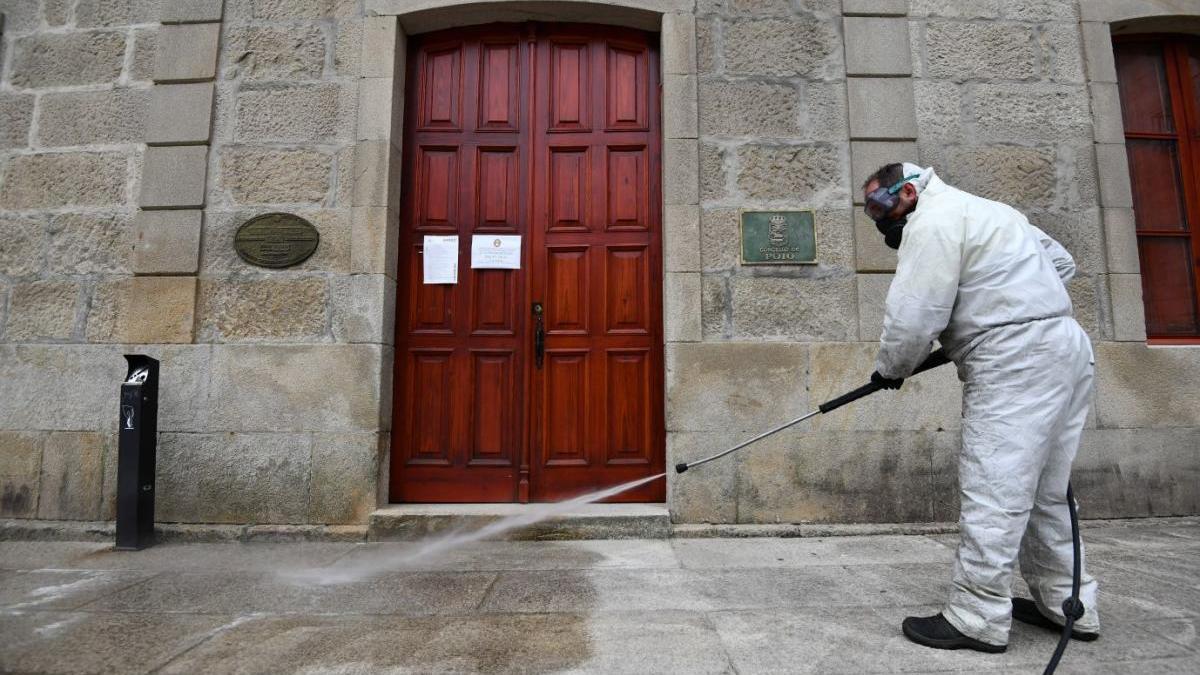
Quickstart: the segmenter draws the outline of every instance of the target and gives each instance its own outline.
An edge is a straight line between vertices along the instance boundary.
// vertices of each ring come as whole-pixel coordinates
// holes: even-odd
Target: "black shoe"
[[[1032,599],[1013,597],[1012,602],[1013,618],[1027,624],[1047,629],[1061,635],[1063,627],[1043,614]],[[1098,639],[1100,633],[1086,632],[1072,629],[1071,639],[1090,642]]]
[[[992,645],[964,635],[953,626],[940,613],[930,617],[906,617],[901,626],[906,637],[915,643],[934,648],[951,650],[968,649],[990,653],[1004,653],[1008,645]]]

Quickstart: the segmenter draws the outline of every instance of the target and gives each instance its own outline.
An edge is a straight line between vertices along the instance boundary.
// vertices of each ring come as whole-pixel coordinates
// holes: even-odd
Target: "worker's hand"
[[[879,386],[884,389],[899,390],[903,384],[904,380],[903,378],[893,379],[885,378],[877,371],[871,375],[871,382]]]

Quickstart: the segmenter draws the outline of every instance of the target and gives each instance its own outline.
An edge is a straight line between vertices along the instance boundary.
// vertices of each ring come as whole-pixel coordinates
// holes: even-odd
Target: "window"
[[[1200,153],[1200,38],[1189,36],[1140,35],[1115,38],[1114,49],[1132,187],[1148,336],[1151,340],[1196,342],[1200,337]]]

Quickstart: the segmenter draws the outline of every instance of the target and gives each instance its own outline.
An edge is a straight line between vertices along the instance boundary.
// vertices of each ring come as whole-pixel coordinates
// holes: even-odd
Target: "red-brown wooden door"
[[[658,57],[654,36],[622,28],[530,23],[453,30],[413,38],[409,48],[402,198],[391,480],[391,500],[410,502],[551,501],[661,472],[665,463],[662,410],[661,245]],[[471,269],[470,237],[487,234],[521,234],[522,260],[519,270]],[[458,284],[422,284],[422,247],[424,235],[459,235]],[[620,501],[661,501],[666,495],[662,480],[614,498]]]
[[[1136,35],[1119,38],[1114,46],[1136,224],[1148,337],[1156,342],[1200,342],[1200,38],[1192,36]]]

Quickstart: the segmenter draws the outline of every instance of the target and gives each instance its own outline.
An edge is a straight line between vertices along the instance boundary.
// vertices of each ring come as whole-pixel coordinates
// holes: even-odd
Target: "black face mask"
[[[886,245],[893,249],[898,249],[901,245],[903,229],[907,221],[907,214],[895,219],[887,219],[876,221],[877,228],[884,237]]]

